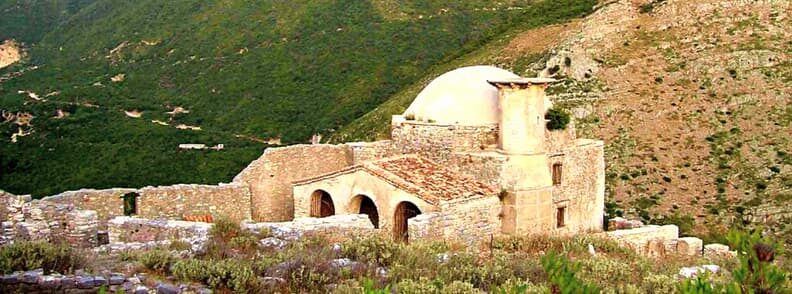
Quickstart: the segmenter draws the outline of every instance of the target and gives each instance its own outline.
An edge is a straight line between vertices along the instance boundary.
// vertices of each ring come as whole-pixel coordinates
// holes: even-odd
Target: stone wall
[[[65,192],[52,196],[42,198],[41,201],[74,206],[76,209],[96,211],[98,215],[100,230],[106,230],[106,221],[114,217],[123,215],[123,196],[128,193],[137,192],[135,189],[107,189],[103,190],[85,189]]]
[[[346,143],[351,153],[353,164],[359,164],[366,161],[370,161],[382,159],[395,155],[396,151],[391,140],[382,140],[384,141],[368,142],[362,142]]]
[[[552,131],[548,130],[545,131],[545,146],[546,150],[551,153],[562,152],[562,150],[570,146],[574,146],[576,139],[576,132],[574,119],[570,121],[570,122],[565,129]]]
[[[140,195],[137,206],[138,210],[137,216],[144,218],[163,218],[177,220],[182,220],[184,215],[205,215],[209,214],[216,218],[221,217],[226,217],[234,221],[251,220],[251,199],[248,187],[241,184],[221,184],[219,185],[179,185],[159,187],[147,187],[136,191]]]
[[[202,240],[207,240],[212,224],[206,223],[169,220],[154,220],[132,217],[121,216],[123,217],[117,217],[109,221],[109,237],[110,243],[127,243],[138,242],[142,243],[167,240],[183,240],[187,241]]]
[[[602,231],[603,227],[605,176],[604,149],[602,141],[584,140],[576,140],[577,145],[572,145],[558,153],[549,157],[547,170],[552,170],[552,166],[557,163],[562,164],[561,173],[561,184],[553,187],[553,201],[557,209],[563,207],[565,211],[564,227],[558,229],[561,231],[570,233],[588,231]]]
[[[494,187],[502,187],[502,171],[508,159],[507,155],[492,151],[486,152],[459,152],[451,154],[450,159],[450,163],[446,167],[456,172],[466,176],[471,177],[480,182],[485,183]]]
[[[261,157],[253,162],[238,175],[234,178],[234,183],[244,183],[249,185],[251,194],[252,219],[256,221],[287,221],[294,218],[294,204],[291,183],[295,181],[328,173],[350,166],[353,160],[348,147],[344,145],[297,145],[281,148],[268,148]]]
[[[498,129],[497,125],[487,126],[474,126],[442,125],[410,121],[406,121],[392,126],[392,140],[398,154],[418,154],[443,164],[450,162],[452,152],[468,152],[494,149],[497,145]]]
[[[243,224],[243,228],[253,231],[259,232],[263,229],[268,229],[272,233],[274,237],[284,239],[296,239],[307,233],[331,234],[335,236],[348,237],[355,237],[368,234],[372,234],[377,231],[372,224],[367,215],[363,214],[349,214],[345,215],[335,215],[323,218],[297,218],[292,221],[288,222],[252,223]]]
[[[470,245],[476,245],[490,240],[492,236],[498,235],[501,230],[500,214],[501,210],[500,200],[495,196],[481,196],[472,198],[441,202],[441,211],[422,214],[408,220],[408,230],[410,240],[430,239],[441,240],[451,240],[460,242]]]
[[[640,253],[647,253],[650,246],[650,241],[657,240],[668,240],[677,239],[679,236],[679,228],[674,225],[656,226],[658,225],[650,225],[633,229],[612,231],[606,232],[606,236],[615,240],[622,246],[630,248]]]

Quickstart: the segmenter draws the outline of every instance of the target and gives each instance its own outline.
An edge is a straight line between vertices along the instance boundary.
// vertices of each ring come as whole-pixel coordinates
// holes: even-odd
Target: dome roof
[[[504,80],[520,78],[519,76],[509,71],[492,66],[471,66],[457,69],[446,73],[438,77],[428,84],[417,96],[413,102],[404,113],[405,116],[412,116],[419,121],[427,121],[442,124],[481,125],[494,124],[498,123],[498,90],[486,81],[488,80]]]

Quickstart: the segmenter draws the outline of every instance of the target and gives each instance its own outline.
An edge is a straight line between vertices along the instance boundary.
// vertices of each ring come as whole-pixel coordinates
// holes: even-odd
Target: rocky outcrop
[[[0,45],[0,68],[6,67],[19,61],[23,56],[23,52],[19,45],[13,40],[4,40]]]

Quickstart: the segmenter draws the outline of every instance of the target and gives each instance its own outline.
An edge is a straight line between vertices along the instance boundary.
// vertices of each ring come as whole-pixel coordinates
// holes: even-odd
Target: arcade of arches
[[[421,210],[414,203],[407,201],[402,201],[397,205],[394,213],[392,222],[393,226],[393,236],[395,240],[405,242],[409,240],[408,225],[408,220],[420,214]],[[361,194],[353,197],[350,202],[348,208],[348,213],[361,214],[366,214],[376,229],[380,229],[380,213],[374,200],[370,197],[366,195]],[[336,214],[336,208],[331,195],[327,192],[323,190],[317,190],[312,193],[311,198],[310,217],[328,217]]]

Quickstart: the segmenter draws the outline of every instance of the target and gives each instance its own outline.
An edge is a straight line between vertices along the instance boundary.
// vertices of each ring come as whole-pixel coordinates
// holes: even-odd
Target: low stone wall
[[[192,222],[169,220],[155,220],[123,216],[125,217],[117,217],[109,221],[109,229],[108,233],[110,243],[143,243],[167,240],[183,240],[192,243],[198,243],[207,240],[212,224],[197,222]]]
[[[179,286],[163,283],[157,283],[155,287],[150,288],[145,285],[146,279],[145,275],[135,275],[127,276],[121,273],[113,273],[98,275],[83,274],[79,275],[60,275],[56,274],[46,275],[41,271],[35,271],[21,272],[0,276],[0,293],[100,293],[104,290],[108,293],[204,293],[212,292],[203,287],[183,285]]]
[[[77,210],[74,205],[35,200],[30,202],[21,202],[22,198],[17,204],[11,206],[16,210],[19,205],[21,212],[14,212],[11,220],[0,223],[2,230],[2,238],[0,238],[0,244],[11,243],[17,240],[63,242],[67,243],[74,247],[92,247],[97,245],[98,218],[96,212],[91,210]]]
[[[620,245],[631,248],[640,253],[644,253],[648,252],[647,248],[650,241],[655,240],[666,240],[677,239],[679,236],[679,228],[674,225],[656,226],[658,225],[650,225],[634,229],[611,231],[604,233],[609,237],[616,240]]]
[[[249,189],[243,184],[221,184],[219,185],[180,185],[157,187],[146,187],[136,191],[141,195],[138,199],[138,211],[137,216],[144,218],[163,218],[177,220],[182,220],[184,215],[202,215],[209,214],[215,217],[226,217],[237,222],[251,219],[251,203]]]
[[[336,215],[323,218],[298,218],[293,221],[288,222],[266,223],[251,223],[243,224],[243,228],[252,231],[259,232],[265,229],[270,231],[274,237],[282,239],[296,239],[307,233],[313,233],[330,234],[342,237],[350,237],[368,234],[374,234],[376,230],[366,214],[356,214],[354,215]]]

